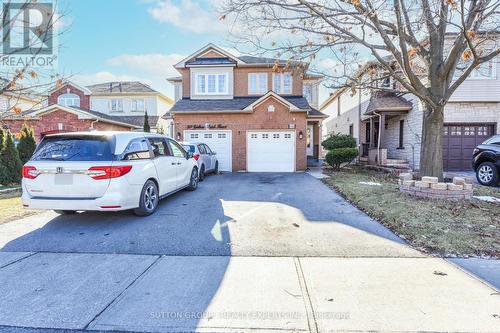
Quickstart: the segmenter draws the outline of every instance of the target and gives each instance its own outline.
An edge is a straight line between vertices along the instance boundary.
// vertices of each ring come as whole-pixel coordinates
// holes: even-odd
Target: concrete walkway
[[[172,256],[97,254],[11,253],[2,252],[0,258],[3,266],[0,270],[0,322],[4,330],[13,327],[159,332],[184,331],[231,332],[254,331],[326,332],[347,331],[457,331],[494,332],[499,326],[500,296],[496,291],[443,260],[434,258],[339,258]]]

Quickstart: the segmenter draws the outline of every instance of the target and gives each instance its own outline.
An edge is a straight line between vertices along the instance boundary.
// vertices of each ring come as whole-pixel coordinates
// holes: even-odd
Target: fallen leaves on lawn
[[[293,226],[299,228],[300,226],[300,225],[296,223],[292,223]]]
[[[447,276],[447,273],[446,273],[439,271],[434,271],[433,274],[436,275],[443,276]]]

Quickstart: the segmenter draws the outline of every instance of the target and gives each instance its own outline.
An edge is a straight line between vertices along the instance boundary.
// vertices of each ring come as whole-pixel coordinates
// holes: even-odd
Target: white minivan
[[[180,144],[164,135],[136,132],[99,132],[95,131],[57,134],[45,137],[38,146],[29,162],[24,165],[22,171],[22,202],[26,208],[55,210],[62,214],[69,214],[78,211],[115,211],[132,209],[136,215],[145,216],[154,213],[157,208],[160,199],[181,189],[196,190],[198,183],[198,165],[190,152],[186,152]]]

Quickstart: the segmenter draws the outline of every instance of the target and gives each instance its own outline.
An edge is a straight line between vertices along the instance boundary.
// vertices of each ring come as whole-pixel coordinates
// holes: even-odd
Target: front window
[[[291,73],[274,73],[273,76],[273,89],[276,93],[285,94],[291,94],[292,92],[292,77]]]
[[[303,97],[310,103],[312,103],[312,92],[313,90],[312,85],[307,84],[309,85],[303,85]]]
[[[123,111],[123,101],[120,99],[112,99],[111,102],[111,111]]]
[[[249,73],[248,76],[248,94],[265,94],[267,91],[267,73]]]
[[[80,107],[80,98],[79,96],[75,94],[67,93],[68,94],[63,94],[58,97],[58,101],[57,103],[62,106],[71,107]]]
[[[196,74],[196,93],[199,94],[214,95],[227,94],[227,74]]]
[[[145,106],[144,99],[133,99],[132,102],[132,111],[143,111],[145,110]]]

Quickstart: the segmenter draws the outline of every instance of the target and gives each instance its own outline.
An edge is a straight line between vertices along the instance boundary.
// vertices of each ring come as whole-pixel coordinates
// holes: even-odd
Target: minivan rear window
[[[50,160],[65,161],[111,161],[115,158],[112,152],[111,141],[109,137],[89,136],[58,136],[46,138],[40,143],[31,160],[34,161]]]

